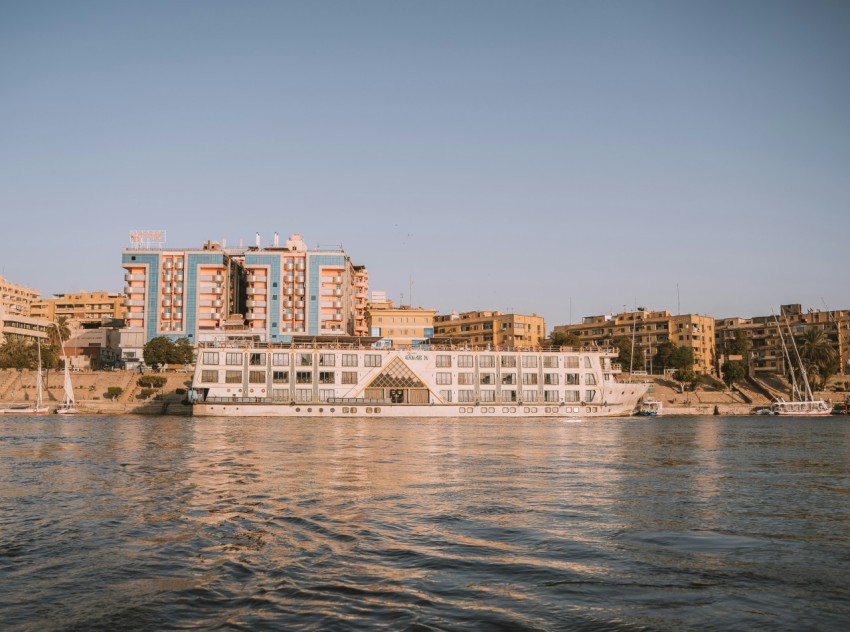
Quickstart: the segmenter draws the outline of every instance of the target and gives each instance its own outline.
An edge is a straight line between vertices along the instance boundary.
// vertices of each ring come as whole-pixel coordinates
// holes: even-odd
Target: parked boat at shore
[[[577,418],[630,415],[647,390],[648,384],[617,382],[620,367],[612,362],[618,353],[613,349],[564,348],[548,350],[501,349],[476,349],[448,346],[401,349],[382,349],[353,342],[332,344],[324,343],[273,344],[239,341],[201,343],[190,398],[195,416],[246,416],[289,417],[344,416],[419,417],[479,417],[492,416]]]
[[[27,415],[43,415],[49,413],[49,407],[43,404],[43,388],[41,347],[39,342],[38,347],[38,363],[36,383],[36,400],[34,404],[14,404],[4,408],[0,408],[0,414]]]
[[[793,368],[791,372],[792,388],[792,401],[786,401],[780,398],[770,404],[770,412],[775,415],[794,416],[826,416],[832,414],[832,406],[822,399],[816,400],[811,389],[806,370],[791,329],[786,319],[790,341],[790,345],[794,349],[798,367],[805,391],[801,393],[797,385]],[[790,367],[794,367],[778,319],[774,316],[782,348],[786,359]]]
[[[661,400],[655,399],[643,399],[640,404],[633,414],[637,416],[659,416],[663,414],[663,404]]]

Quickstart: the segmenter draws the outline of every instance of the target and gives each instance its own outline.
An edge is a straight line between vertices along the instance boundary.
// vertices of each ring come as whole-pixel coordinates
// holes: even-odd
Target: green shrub
[[[139,399],[147,399],[156,392],[155,389],[151,388],[143,388],[140,392],[138,396]]]
[[[120,396],[123,391],[123,387],[112,386],[107,388],[106,396],[112,399],[116,399]]]
[[[167,382],[167,378],[163,376],[153,375],[147,375],[140,377],[137,381],[138,385],[144,388],[160,388],[164,386]]]
[[[183,395],[187,393],[186,389],[181,388],[177,388],[175,392],[179,395]]]

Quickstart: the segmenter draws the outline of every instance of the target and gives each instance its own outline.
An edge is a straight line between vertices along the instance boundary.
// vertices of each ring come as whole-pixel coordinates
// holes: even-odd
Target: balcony
[[[223,306],[223,301],[220,299],[216,299],[212,301],[211,302],[211,306],[219,308]]]
[[[163,311],[161,315],[162,318],[165,319],[171,319],[172,315],[172,312],[170,311]]]
[[[249,283],[250,282],[258,282],[263,283],[267,282],[267,278],[265,275],[253,274],[248,276]]]
[[[124,301],[124,307],[133,307],[137,306],[140,307],[144,307],[145,301],[140,299],[128,299]]]
[[[305,292],[304,288],[296,288],[294,293],[299,296],[303,296],[305,293]]]
[[[163,277],[164,281],[169,282],[173,280],[173,273],[169,271],[165,272],[164,271]]]
[[[223,294],[223,288],[218,287],[214,287],[207,290],[203,290],[207,293],[212,294],[219,295]]]
[[[267,304],[265,300],[248,300],[246,303],[247,307],[251,308],[256,307],[266,307]]]
[[[173,261],[171,260],[166,260],[164,263],[164,268],[167,270],[169,270],[173,268]]]
[[[183,318],[183,316],[182,311],[177,311],[175,312],[174,313],[174,320],[182,320]]]
[[[142,274],[125,274],[124,276],[124,280],[127,281],[143,281],[146,279],[146,275]]]
[[[341,289],[335,289],[332,291],[332,295],[337,296],[342,296],[342,292],[343,293]]]
[[[206,314],[205,317],[211,319],[220,319],[222,315],[222,313],[217,311],[213,311]]]
[[[183,270],[184,266],[184,262],[183,259],[178,259],[176,262],[176,269],[179,270]]]
[[[257,311],[251,311],[247,313],[247,318],[253,320],[265,320],[267,315],[265,312]]]
[[[304,306],[304,301],[303,299],[299,299],[295,301],[295,307],[299,308],[303,308]]]
[[[250,296],[264,296],[267,294],[267,290],[262,288],[248,288],[247,293]]]
[[[213,281],[214,281],[218,283],[222,283],[224,280],[224,279],[223,275],[218,274],[213,277]]]
[[[167,307],[169,307],[172,305],[172,301],[171,297],[167,296],[163,299],[163,305]]]
[[[294,275],[292,274],[288,274],[284,275],[284,281],[288,283],[292,283],[294,280]]]

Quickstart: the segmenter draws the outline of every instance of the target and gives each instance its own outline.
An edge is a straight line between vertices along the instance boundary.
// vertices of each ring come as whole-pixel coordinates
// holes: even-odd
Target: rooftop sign
[[[130,232],[131,247],[140,249],[161,248],[164,246],[166,239],[166,230],[137,230]]]

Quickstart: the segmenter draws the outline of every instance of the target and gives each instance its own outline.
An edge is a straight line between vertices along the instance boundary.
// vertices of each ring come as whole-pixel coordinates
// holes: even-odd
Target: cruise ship
[[[200,343],[190,398],[195,416],[286,417],[341,417],[376,416],[390,418],[456,417],[548,417],[575,418],[630,415],[647,390],[648,384],[619,382],[620,366],[612,361],[617,355],[616,349],[587,349],[563,348],[548,350],[473,348],[433,345],[420,348],[397,349],[359,343],[269,343],[221,341]]]

